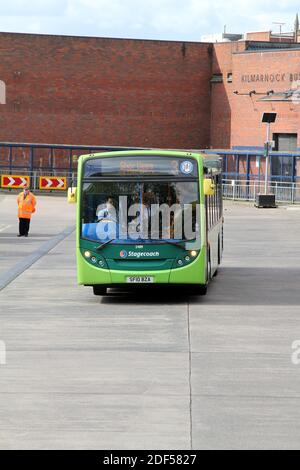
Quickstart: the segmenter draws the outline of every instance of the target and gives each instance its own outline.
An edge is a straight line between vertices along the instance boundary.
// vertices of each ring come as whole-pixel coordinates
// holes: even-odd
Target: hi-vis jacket
[[[32,214],[37,210],[35,208],[36,204],[36,199],[34,195],[30,192],[27,194],[26,199],[23,192],[18,195],[17,201],[18,205],[18,217],[21,218],[25,218],[30,219]]]

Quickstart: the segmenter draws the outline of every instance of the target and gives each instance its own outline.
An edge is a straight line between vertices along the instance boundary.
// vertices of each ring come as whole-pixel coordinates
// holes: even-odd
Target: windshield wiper
[[[114,238],[112,239],[107,240],[109,241],[104,242],[100,245],[96,247],[96,250],[99,251],[105,246],[113,241],[118,240]]]

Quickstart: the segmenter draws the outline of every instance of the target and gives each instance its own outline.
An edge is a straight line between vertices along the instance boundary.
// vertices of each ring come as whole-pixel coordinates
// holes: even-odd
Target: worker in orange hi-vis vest
[[[31,215],[37,210],[35,209],[36,203],[36,197],[29,190],[28,186],[25,186],[22,193],[19,194],[17,198],[18,209],[19,225],[19,233],[18,238],[23,236],[28,237],[28,235],[30,224]]]

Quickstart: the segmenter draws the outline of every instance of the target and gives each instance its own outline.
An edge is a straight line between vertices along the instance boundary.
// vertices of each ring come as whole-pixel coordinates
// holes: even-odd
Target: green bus
[[[68,198],[69,202],[77,202],[77,231],[76,240],[78,281],[80,285],[91,286],[95,295],[105,295],[108,288],[122,286],[140,288],[140,284],[159,285],[172,285],[184,288],[187,293],[205,295],[211,278],[215,276],[222,257],[223,238],[222,185],[221,160],[217,155],[209,155],[193,152],[158,150],[129,150],[98,153],[80,156],[78,163],[77,188],[69,188]]]

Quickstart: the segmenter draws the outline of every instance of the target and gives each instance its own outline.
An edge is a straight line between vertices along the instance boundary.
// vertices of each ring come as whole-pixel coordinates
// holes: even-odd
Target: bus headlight
[[[91,256],[91,252],[87,250],[87,251],[84,252],[84,256],[87,258],[90,258]]]
[[[192,257],[196,257],[197,255],[197,251],[193,250],[191,252],[190,250],[190,254]]]

